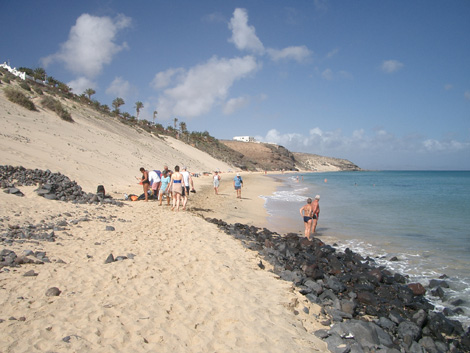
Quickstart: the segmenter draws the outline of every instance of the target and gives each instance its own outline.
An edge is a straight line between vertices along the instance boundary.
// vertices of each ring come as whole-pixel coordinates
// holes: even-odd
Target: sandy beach
[[[168,206],[159,207],[156,202],[127,202],[123,207],[109,206],[79,205],[43,199],[35,194],[32,187],[24,187],[25,198],[1,193],[0,201],[3,205],[10,204],[12,212],[3,207],[1,212],[2,226],[46,222],[66,222],[65,230],[55,232],[58,237],[56,242],[30,241],[10,244],[7,248],[21,255],[26,250],[45,252],[52,262],[39,265],[27,264],[17,268],[3,268],[1,275],[2,337],[0,341],[0,350],[7,352],[54,351],[147,352],[155,351],[213,352],[248,352],[325,351],[325,344],[312,335],[312,315],[319,310],[293,291],[292,284],[280,280],[273,274],[256,266],[259,261],[256,255],[200,217],[190,212],[172,212]],[[246,196],[237,204],[236,209],[228,218],[238,219],[249,213],[250,205],[259,206],[254,192],[245,191]],[[211,201],[212,206],[222,213],[221,206],[232,204],[222,187],[218,202],[209,194],[200,192],[201,197]],[[109,254],[134,258],[105,264]],[[250,175],[251,189],[264,182],[264,177]],[[50,287],[57,287],[62,292],[56,298],[44,295]],[[31,268],[38,275],[31,277],[23,276]],[[116,231],[106,231],[106,226],[113,226]],[[309,308],[310,314],[305,314],[304,307]],[[83,219],[76,224],[72,221]]]
[[[0,272],[0,352],[303,352],[326,351],[326,344],[312,334],[320,325],[317,321],[320,309],[295,291],[291,282],[283,281],[270,271],[258,267],[259,256],[206,220],[202,216],[261,226],[267,221],[262,196],[273,192],[277,182],[260,174],[242,174],[245,181],[241,199],[236,199],[231,180],[235,171],[229,166],[188,145],[171,138],[162,139],[126,127],[114,120],[97,116],[93,111],[75,109],[70,105],[75,124],[66,123],[47,111],[30,112],[6,101],[2,92],[0,96],[1,164],[51,170],[68,176],[90,193],[101,183],[114,199],[122,199],[125,193],[141,194],[142,188],[135,179],[140,166],[152,168],[187,164],[192,172],[222,170],[221,195],[214,195],[211,175],[194,178],[197,193],[191,195],[187,211],[175,212],[154,202],[123,202],[124,206],[84,204],[48,200],[37,195],[35,186],[18,186],[24,197],[0,193],[0,227],[2,235],[20,226],[29,229],[50,224],[56,241],[28,239],[2,242],[1,251],[14,251],[17,256],[36,260],[35,254],[41,251],[47,260],[40,264],[23,264],[18,267],[1,267]],[[46,291],[55,286],[61,294],[48,297]],[[110,254],[119,261],[105,263]]]

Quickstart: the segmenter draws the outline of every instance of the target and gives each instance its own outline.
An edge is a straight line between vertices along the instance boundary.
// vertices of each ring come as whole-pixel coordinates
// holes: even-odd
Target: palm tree
[[[135,103],[136,114],[137,116],[136,115],[137,119],[138,119],[140,111],[140,108],[141,110],[144,106],[142,102],[139,101]]]
[[[180,130],[182,134],[186,134],[187,132],[187,127],[185,122],[181,122],[180,125]]]
[[[94,89],[90,88],[87,89],[83,92],[89,97],[87,98],[91,100],[91,96],[95,94],[97,92]]]
[[[33,77],[36,79],[43,81],[45,81],[46,77],[46,71],[42,68],[39,67],[33,70]]]
[[[159,112],[155,111],[153,113],[153,123],[155,126],[155,120],[156,116],[158,113]]]
[[[113,106],[115,110],[113,111],[117,114],[119,114],[119,107],[125,104],[124,100],[122,98],[118,97],[117,98],[113,100],[112,105]]]

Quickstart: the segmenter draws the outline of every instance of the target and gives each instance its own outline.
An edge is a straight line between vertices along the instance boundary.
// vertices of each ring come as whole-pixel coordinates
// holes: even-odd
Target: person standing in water
[[[313,212],[312,229],[311,233],[315,233],[316,231],[317,223],[319,218],[320,208],[319,204],[320,196],[321,195],[316,195],[312,205]]]
[[[305,229],[304,230],[305,237],[309,240],[310,240],[310,236],[312,228],[313,219],[314,211],[312,207],[312,200],[313,199],[309,198],[307,200],[307,204],[300,208],[300,215],[303,217]]]

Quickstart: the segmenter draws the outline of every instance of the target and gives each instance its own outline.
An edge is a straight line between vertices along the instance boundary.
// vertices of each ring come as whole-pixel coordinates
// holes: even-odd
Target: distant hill
[[[358,171],[362,169],[348,160],[321,156],[314,154],[291,152],[282,146],[272,144],[262,143],[244,142],[229,140],[221,140],[221,142],[231,149],[236,151],[243,155],[243,158],[239,159],[237,167],[244,169],[269,170],[267,171],[278,170],[295,170],[318,171]]]

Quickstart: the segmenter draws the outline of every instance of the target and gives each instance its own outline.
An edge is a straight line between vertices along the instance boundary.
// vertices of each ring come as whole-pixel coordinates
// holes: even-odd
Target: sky
[[[126,0],[84,0],[65,3],[61,0],[1,0],[0,25],[0,62],[9,62],[12,67],[44,68],[48,74],[72,87],[74,93],[81,94],[89,87],[97,92],[92,98],[111,107],[114,99],[120,96],[126,103],[119,109],[136,116],[135,103],[139,101],[145,105],[138,117],[153,121],[153,112],[157,111],[155,123],[172,126],[175,119],[185,123],[189,131],[207,131],[217,139],[231,139],[235,136],[253,136],[259,141],[276,143],[294,151],[347,159],[364,169],[395,170],[470,170],[470,0],[382,0],[341,1],[325,0],[258,0],[254,1],[212,0],[160,0],[131,2]]]

